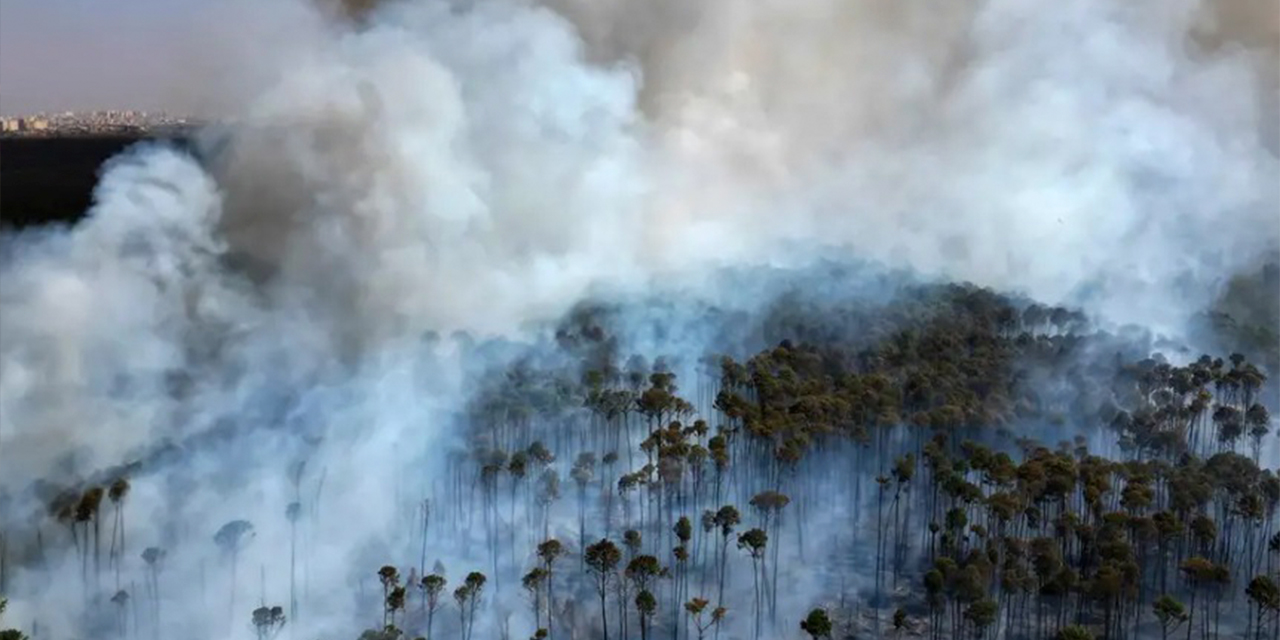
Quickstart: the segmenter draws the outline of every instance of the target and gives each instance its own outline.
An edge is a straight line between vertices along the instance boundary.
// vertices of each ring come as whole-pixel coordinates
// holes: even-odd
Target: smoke
[[[955,3],[945,10],[899,3],[657,3],[644,6],[566,0],[539,6],[386,4],[363,32],[320,35],[280,56],[279,80],[254,101],[253,117],[290,121],[285,143],[249,142],[236,153],[229,182],[231,221],[252,217],[255,225],[279,224],[324,197],[382,199],[343,205],[342,221],[420,239],[439,234],[440,247],[423,251],[469,273],[510,272],[503,263],[519,263],[521,298],[539,300],[545,289],[523,282],[532,257],[552,270],[548,309],[562,307],[582,281],[804,254],[817,242],[889,264],[1023,292],[1052,303],[1078,303],[1119,323],[1136,322],[1177,333],[1181,319],[1167,308],[1202,303],[1212,283],[1274,245],[1280,235],[1276,124],[1280,43],[1268,3],[1119,3],[1103,0],[1057,9],[1011,2]],[[261,215],[262,189],[240,187],[244,175],[273,193],[303,199]],[[303,188],[285,189],[259,163],[287,172]],[[306,168],[272,154],[309,153]],[[477,296],[487,301],[512,299],[496,281],[494,295]],[[255,226],[256,244],[279,244]],[[477,314],[466,309],[452,322],[473,323]],[[507,324],[529,311],[512,309]],[[418,297],[437,299],[430,285]]]
[[[717,288],[716,269],[756,265],[802,266],[818,255],[837,255],[1018,292],[1048,303],[1078,303],[1105,325],[1133,323],[1176,335],[1223,278],[1280,242],[1276,56],[1280,53],[1274,3],[1136,1],[896,3],[807,0],[803,2],[405,2],[380,5],[353,25],[307,3],[227,3],[203,15],[188,57],[201,60],[203,102],[227,121],[196,140],[194,153],[162,145],[141,146],[106,167],[89,216],[76,226],[5,237],[0,262],[0,484],[18,494],[20,506],[4,523],[18,528],[39,505],[28,483],[55,470],[64,481],[134,459],[147,461],[128,503],[129,563],[145,545],[167,548],[160,624],[167,632],[214,638],[248,638],[248,607],[288,601],[289,581],[278,560],[290,541],[284,506],[297,497],[285,469],[305,458],[314,534],[306,535],[308,610],[300,632],[352,637],[357,621],[374,622],[351,594],[381,563],[394,562],[413,523],[403,507],[446,480],[456,418],[482,372],[507,358],[472,349],[463,334],[527,341],[585,297],[690,289],[754,310],[770,300],[771,291]],[[31,572],[17,576],[12,615],[61,637],[83,623],[99,638],[106,623],[62,615],[64,603],[79,597],[77,581],[39,584],[36,570],[75,576],[77,559],[25,540],[16,543]],[[239,559],[236,605],[229,604],[229,562],[213,544],[214,531],[235,518],[253,521],[257,534]],[[480,546],[460,538],[436,550],[455,577],[485,562]],[[637,330],[631,345],[646,352],[655,338]],[[67,531],[43,531],[47,548]]]

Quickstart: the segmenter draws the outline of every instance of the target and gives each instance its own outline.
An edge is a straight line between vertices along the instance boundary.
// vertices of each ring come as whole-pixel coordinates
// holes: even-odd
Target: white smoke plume
[[[445,450],[473,375],[457,341],[423,341],[428,333],[522,338],[590,293],[644,290],[654,282],[697,282],[717,266],[792,265],[833,253],[1082,306],[1105,323],[1135,323],[1175,335],[1223,277],[1280,242],[1278,23],[1275,3],[1178,0],[883,2],[860,0],[648,2],[570,0],[384,3],[356,27],[300,0],[225,3],[201,20],[200,92],[226,123],[197,142],[195,155],[162,144],[140,147],[106,167],[89,216],[74,227],[7,236],[0,254],[0,484],[20,498],[8,522],[25,522],[39,506],[27,488],[36,478],[83,475],[129,461],[160,441],[179,443],[174,465],[136,478],[127,525],[133,560],[144,545],[168,548],[161,595],[165,634],[229,640],[251,636],[244,611],[258,602],[262,566],[267,601],[284,602],[289,586],[278,559],[288,543],[289,464],[306,456],[309,487],[325,482],[315,515],[326,522],[303,546],[312,557],[308,610],[297,637],[351,638],[374,621],[354,604],[352,575],[369,579],[405,524],[403,496],[445,478]],[[34,580],[41,570],[76,574],[76,560],[24,540],[16,555],[46,561],[13,578],[12,620],[40,620],[43,637],[68,638],[83,620],[63,613],[78,588]],[[258,533],[239,561],[237,606],[228,615],[226,562],[217,556],[212,535],[224,522],[244,518]],[[461,541],[439,552],[455,576],[485,559]],[[45,531],[44,546],[67,532]]]

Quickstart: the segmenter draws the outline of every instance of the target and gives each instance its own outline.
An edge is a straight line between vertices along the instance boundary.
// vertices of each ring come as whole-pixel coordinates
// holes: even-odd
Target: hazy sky
[[[105,108],[183,109],[183,81],[192,58],[181,43],[194,25],[197,1],[183,0],[0,0],[0,112],[11,114],[45,110]]]

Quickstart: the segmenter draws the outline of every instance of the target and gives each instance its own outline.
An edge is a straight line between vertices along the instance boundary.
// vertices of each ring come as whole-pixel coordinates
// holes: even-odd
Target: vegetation
[[[592,305],[575,310],[557,329],[553,344],[487,373],[466,412],[466,447],[449,458],[446,493],[414,496],[405,518],[405,541],[360,574],[379,581],[363,606],[364,638],[495,637],[511,613],[506,604],[520,596],[515,633],[547,639],[575,637],[705,639],[731,627],[734,637],[899,637],[1024,639],[1274,637],[1280,628],[1280,532],[1276,527],[1280,480],[1266,467],[1275,397],[1266,370],[1241,353],[1169,360],[1143,339],[1092,331],[1080,312],[1026,303],[970,286],[924,286],[900,292],[889,304],[822,302],[791,294],[758,320],[706,308],[697,322],[722,329],[707,353],[675,353],[651,360],[625,351],[621,319],[641,316],[628,308]],[[141,576],[157,629],[165,551],[152,546],[137,559],[126,556],[123,523],[129,484],[123,477],[58,492],[48,511],[77,552],[85,593],[99,591],[99,516],[104,495],[111,508],[107,570],[121,594],[122,577]],[[259,639],[275,637],[302,612],[295,565],[319,499],[303,492],[300,467],[285,511],[289,548],[278,570],[289,578],[289,608],[259,606],[251,615]],[[468,556],[485,568],[448,579],[442,566],[427,574],[426,557],[442,539],[476,541]],[[236,608],[236,564],[255,527],[236,519],[213,536],[230,579],[229,607]],[[564,498],[560,474],[572,481]]]
[[[0,630],[0,640],[26,640],[27,636],[16,629],[7,629],[5,630]],[[2,618],[8,603],[6,599],[0,597],[0,618]]]

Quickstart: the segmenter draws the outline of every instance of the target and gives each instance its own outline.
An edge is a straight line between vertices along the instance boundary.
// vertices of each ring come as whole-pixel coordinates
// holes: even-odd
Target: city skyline
[[[190,128],[201,124],[201,120],[182,115],[155,111],[151,112],[135,110],[100,110],[87,112],[63,112],[14,116],[0,115],[0,136],[61,136],[119,134],[141,134]]]

